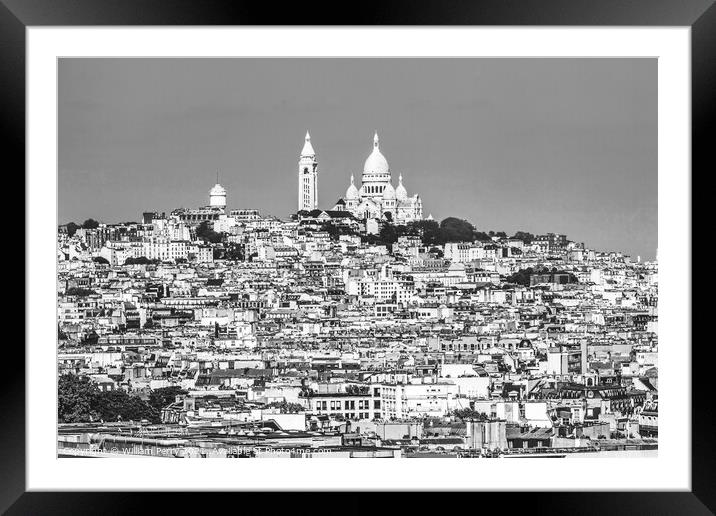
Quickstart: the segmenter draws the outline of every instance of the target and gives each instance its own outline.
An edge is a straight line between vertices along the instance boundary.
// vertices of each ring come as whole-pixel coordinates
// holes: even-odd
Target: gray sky
[[[653,260],[657,244],[657,61],[653,59],[61,59],[59,67],[59,223],[95,218],[104,222],[139,220],[142,212],[208,205],[208,192],[220,171],[220,181],[228,190],[228,208],[258,208],[263,213],[285,217],[296,210],[297,162],[307,128],[319,160],[319,206],[328,210],[345,192],[352,172],[359,184],[364,160],[371,153],[373,132],[377,130],[395,182],[401,172],[409,195],[421,194],[425,216],[468,218],[479,230],[557,232],[601,250],[619,250]]]

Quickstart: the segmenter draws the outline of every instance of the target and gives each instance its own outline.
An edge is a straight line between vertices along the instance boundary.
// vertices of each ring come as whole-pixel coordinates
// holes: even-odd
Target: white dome
[[[389,174],[389,166],[387,161],[379,149],[379,141],[377,132],[374,137],[374,147],[372,152],[366,160],[364,164],[363,175],[381,174]]]
[[[378,149],[377,146],[369,157],[365,161],[363,173],[364,175],[371,174],[385,174],[389,173],[389,167],[388,163],[386,159]]]
[[[210,191],[210,196],[225,196],[227,192],[225,188],[221,185],[217,183]]]
[[[358,190],[354,184],[354,180],[352,174],[351,176],[351,182],[346,192],[346,199],[349,200],[355,200],[359,198],[359,194]]]
[[[399,183],[396,189],[395,190],[396,198],[399,200],[403,201],[408,199],[408,195],[406,190],[402,183],[402,173],[399,177]]]
[[[383,191],[383,199],[386,200],[391,200],[396,198],[396,190],[389,182]]]
[[[210,206],[224,208],[226,205],[226,189],[218,183],[210,190],[209,195],[209,202]]]

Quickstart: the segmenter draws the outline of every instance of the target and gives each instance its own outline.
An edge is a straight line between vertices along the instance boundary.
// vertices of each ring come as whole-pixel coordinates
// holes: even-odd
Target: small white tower
[[[312,147],[310,135],[307,130],[305,138],[305,142],[299,158],[298,183],[298,211],[304,210],[308,211],[317,209],[318,205],[317,198],[317,161],[314,149]]]
[[[218,175],[217,171],[217,180],[216,184],[212,188],[209,193],[209,206],[224,209],[226,208],[226,201],[227,191],[223,186],[219,184]]]
[[[408,200],[408,196],[407,191],[404,186],[402,180],[402,174],[400,174],[399,177],[399,182],[398,186],[395,190],[397,200],[400,201],[406,201]]]
[[[359,203],[360,199],[359,192],[354,183],[354,177],[351,173],[350,180],[350,185],[346,191],[345,200],[345,210],[351,211],[355,209]]]

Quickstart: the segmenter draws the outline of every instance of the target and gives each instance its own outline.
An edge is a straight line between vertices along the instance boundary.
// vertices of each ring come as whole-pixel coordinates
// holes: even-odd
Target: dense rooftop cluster
[[[223,211],[224,193],[216,191],[216,206],[164,214],[146,213],[141,223],[102,224],[92,221],[60,227],[58,241],[58,366],[60,381],[60,454],[98,453],[110,446],[136,450],[137,442],[154,453],[172,456],[300,456],[338,453],[353,457],[418,456],[434,453],[481,454],[574,451],[653,445],[658,434],[657,263],[636,261],[620,253],[594,250],[555,234],[480,232],[460,219],[423,220],[400,225],[373,219],[362,220],[345,211],[304,211],[287,220],[261,216],[256,210]]]

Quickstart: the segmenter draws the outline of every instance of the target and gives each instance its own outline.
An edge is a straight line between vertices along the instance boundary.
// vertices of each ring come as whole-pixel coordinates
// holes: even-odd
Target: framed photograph
[[[235,2],[181,3],[0,0],[3,118],[14,168],[25,171],[26,348],[12,347],[5,392],[6,436],[2,464],[2,508],[12,514],[131,510],[147,503],[129,492],[238,491],[354,491],[342,501],[356,507],[366,491],[477,491],[504,499],[504,491],[531,493],[515,498],[511,510],[532,510],[536,499],[558,513],[710,514],[715,509],[708,401],[706,363],[692,346],[691,266],[691,169],[705,166],[714,111],[716,11],[712,1],[596,3],[572,1],[479,2],[457,6],[384,2],[347,20],[316,4],[273,11]]]

